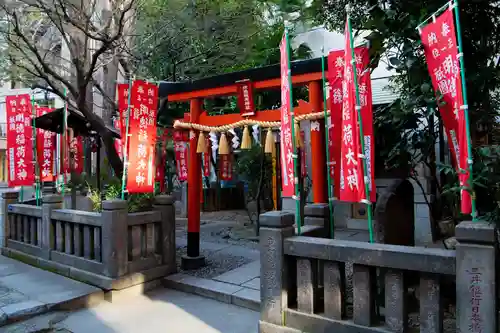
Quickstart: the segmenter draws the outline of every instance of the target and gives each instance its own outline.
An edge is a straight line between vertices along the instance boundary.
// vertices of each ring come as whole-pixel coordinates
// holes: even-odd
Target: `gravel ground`
[[[207,265],[199,269],[184,271],[181,268],[181,256],[186,254],[187,247],[182,247],[177,249],[177,264],[178,272],[201,278],[212,278],[249,263],[253,260],[240,256],[234,256],[222,253],[218,253],[217,251],[201,251],[201,254],[205,256]]]

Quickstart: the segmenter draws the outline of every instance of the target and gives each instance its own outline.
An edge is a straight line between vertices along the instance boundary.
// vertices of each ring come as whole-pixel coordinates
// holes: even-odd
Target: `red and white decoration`
[[[356,70],[358,77],[358,83],[359,99],[361,110],[361,116],[363,124],[365,151],[361,151],[362,146],[360,140],[358,113],[356,109],[356,89],[354,79],[354,74],[352,68],[352,50],[350,44],[349,30],[346,23],[345,35],[346,37],[346,44],[344,56],[344,67],[342,87],[343,104],[342,108],[340,162],[340,189],[339,198],[341,201],[354,202],[363,202],[367,200],[365,191],[364,166],[363,156],[366,159],[369,188],[374,184],[374,170],[372,163],[374,156],[373,123],[371,112],[371,95],[370,76],[367,67],[369,61],[367,48],[359,48],[355,50],[355,58]],[[370,191],[370,201],[375,201],[376,193],[375,189]]]
[[[463,108],[463,98],[462,85],[453,13],[452,9],[447,9],[432,22],[423,27],[420,32],[430,75],[434,88],[442,97],[439,107],[454,163],[458,171],[460,186],[468,186],[469,178],[468,153],[466,125]],[[470,193],[465,190],[461,190],[461,211],[465,214],[470,214],[472,210]]]
[[[240,81],[236,83],[237,89],[237,96],[238,106],[240,110],[240,115],[243,117],[251,116],[255,115],[254,103],[253,98],[253,86],[252,82],[248,80],[243,80],[245,81]]]
[[[84,155],[83,148],[83,138],[79,136],[76,136],[71,138],[69,144],[70,155],[72,164],[71,167],[73,172],[81,174],[82,172],[83,174],[83,153]]]
[[[233,176],[233,169],[231,155],[219,155],[220,159],[220,179],[225,181],[229,181],[232,180]]]
[[[155,168],[155,144],[157,132],[156,123],[158,96],[158,86],[140,80],[133,82],[131,94],[131,113],[129,119],[130,146],[129,147],[129,159],[127,179],[127,189],[129,193],[139,193],[154,192]]]
[[[188,177],[188,168],[187,164],[188,156],[188,142],[187,144],[188,139],[186,134],[182,131],[174,131],[174,147],[176,163],[177,176],[179,181],[186,181]]]
[[[205,177],[209,177],[210,175],[210,164],[211,166],[210,155],[210,140],[207,138],[205,139],[207,150],[202,156],[203,156],[203,176]]]
[[[56,141],[56,134],[52,132],[40,129],[37,129],[37,136],[36,140],[37,148],[37,157],[38,165],[40,172],[41,181],[54,181],[55,177],[54,166],[55,155]],[[43,107],[36,107],[36,112],[37,118],[53,111],[53,108]]]
[[[11,96],[6,97],[7,134],[8,170],[8,187],[23,186],[31,186],[35,180],[35,174],[33,157],[33,131],[31,122],[33,117],[32,110],[32,106],[30,100],[30,95],[24,93],[23,95]]]
[[[292,137],[292,126],[290,112],[291,107],[290,94],[289,61],[287,40],[284,34],[280,45],[281,61],[280,59],[281,77],[281,137],[280,141],[281,153],[281,168],[282,190],[282,197],[291,197],[295,195],[294,168],[294,155]]]
[[[125,143],[126,131],[126,121],[128,106],[129,84],[125,83],[126,84],[117,84],[117,98],[118,116],[115,120],[114,125],[119,131],[122,139],[115,139],[115,147],[121,158],[123,158],[123,154],[124,152],[123,147]],[[120,148],[117,146],[121,146]]]

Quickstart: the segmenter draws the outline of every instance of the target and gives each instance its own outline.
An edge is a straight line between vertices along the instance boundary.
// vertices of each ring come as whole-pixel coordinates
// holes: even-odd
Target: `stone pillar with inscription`
[[[496,258],[497,250],[495,226],[484,222],[462,222],[456,228],[455,232],[458,243],[456,247],[456,282],[457,304],[457,333],[498,333],[496,274]]]
[[[261,313],[259,325],[259,333],[276,332],[276,326],[283,326],[283,312],[287,305],[288,300],[287,295],[287,280],[288,274],[292,272],[287,266],[284,254],[283,245],[284,239],[294,235],[294,213],[279,211],[272,211],[261,215],[260,220],[261,286]]]

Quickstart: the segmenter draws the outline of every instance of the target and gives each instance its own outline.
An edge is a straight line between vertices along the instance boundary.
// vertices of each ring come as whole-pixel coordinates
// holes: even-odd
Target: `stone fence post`
[[[161,215],[161,235],[160,233],[161,244],[162,264],[169,267],[168,274],[176,273],[176,254],[175,231],[175,197],[168,195],[160,195],[155,197],[153,208],[155,211],[159,211]]]
[[[104,275],[112,278],[116,278],[125,275],[128,269],[128,226],[127,222],[128,214],[128,205],[126,200],[111,200],[103,201],[101,214],[102,222],[102,262],[104,266]]]
[[[457,333],[473,332],[494,333],[498,332],[497,321],[497,304],[496,265],[497,243],[495,226],[484,222],[462,222],[455,228],[455,233],[458,243],[456,247],[456,263]]]
[[[52,226],[51,219],[51,211],[55,209],[61,209],[63,205],[63,200],[61,195],[57,194],[50,194],[43,197],[42,202],[42,218],[40,227],[41,235],[41,239],[42,255],[44,259],[50,259],[50,252],[53,245],[55,245],[55,231]]]
[[[315,225],[324,227],[324,232],[323,237],[330,238],[330,216],[329,205],[324,203],[317,203],[313,204],[309,204],[305,205],[304,212],[304,225]]]
[[[10,225],[8,219],[8,205],[18,203],[19,193],[18,191],[8,191],[6,192],[2,192],[1,196],[2,200],[1,213],[0,220],[2,224],[0,232],[1,232],[0,239],[0,247],[5,247],[10,233],[10,228],[9,230]]]
[[[282,326],[283,312],[287,305],[287,291],[286,284],[288,273],[288,268],[284,257],[283,242],[285,238],[295,235],[293,226],[295,217],[293,213],[278,211],[271,211],[260,215],[260,250],[261,256],[260,260],[261,264],[261,303],[260,307],[261,311],[260,320],[260,332],[270,332],[274,331],[268,325],[270,324]]]

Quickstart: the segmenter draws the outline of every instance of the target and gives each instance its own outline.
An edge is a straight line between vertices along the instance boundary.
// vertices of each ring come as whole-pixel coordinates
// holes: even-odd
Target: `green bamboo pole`
[[[360,138],[361,149],[363,155],[365,152],[364,139],[362,119],[359,92],[355,59],[355,53],[353,37],[352,28],[350,20],[349,12],[349,8],[347,8],[347,19],[351,52],[351,58],[352,56],[351,64],[354,75],[354,80],[356,99],[356,108],[358,117],[358,121]],[[372,219],[372,208],[370,200],[370,193],[368,181],[369,178],[367,166],[366,157],[363,160],[363,169],[366,201],[368,217],[368,227],[369,231],[370,243],[374,242]]]
[[[292,89],[293,87],[291,77],[291,65],[290,44],[288,30],[285,26],[285,40],[286,46],[288,67],[288,71],[287,75],[289,84],[290,112],[291,120],[290,118],[291,126],[292,147],[294,156],[293,160],[294,168],[294,178],[293,180],[295,188],[295,194],[296,212],[295,217],[298,233],[299,236],[301,233],[301,224],[302,222],[300,204],[301,206],[300,190],[299,186],[302,186],[298,180],[298,176],[300,173],[299,166],[297,162],[298,153],[297,150],[295,138],[295,127],[293,101],[293,93]]]
[[[457,0],[453,0],[453,5],[455,13],[455,17],[458,41],[458,47],[461,77],[462,84],[463,100],[464,105],[462,106],[466,125],[467,146],[468,152],[469,183],[472,202],[472,218],[475,223],[477,219],[476,200],[473,188],[473,171],[472,167],[473,163],[472,147],[470,131],[470,125],[468,108],[467,95],[467,91],[465,75],[465,69],[463,57],[463,49],[461,32],[461,28],[459,16],[459,9]]]
[[[322,48],[322,62],[321,60],[322,68],[322,77],[323,99],[324,122],[325,128],[325,146],[327,166],[327,172],[328,194],[328,201],[330,216],[330,237],[334,240],[334,214],[332,186],[332,182],[330,168],[329,142],[329,134],[327,109],[326,86],[325,65],[325,61],[324,48]],[[332,110],[329,111],[332,112]]]
[[[121,200],[125,200],[126,183],[127,175],[128,153],[128,149],[129,120],[130,112],[131,92],[132,82],[134,81],[134,77],[133,79],[128,81],[129,85],[128,92],[128,103],[127,107],[126,126],[125,139],[125,143],[123,151],[123,166],[122,183]]]
[[[65,101],[64,99],[63,120],[63,134],[62,132],[63,138],[63,142],[61,147],[62,155],[62,166],[63,182],[61,192],[63,200],[63,204],[66,201],[64,200],[65,194],[66,175],[65,168],[65,160],[67,152],[66,148],[67,142],[67,100],[66,102],[67,95],[67,91],[65,87],[64,89],[64,93]]]
[[[35,175],[35,195],[36,205],[39,206],[40,204],[40,176],[39,163],[37,163],[38,158],[37,153],[37,146],[36,123],[36,111],[34,97],[35,96],[31,95],[31,102],[33,121],[32,119],[33,139],[33,159]]]

